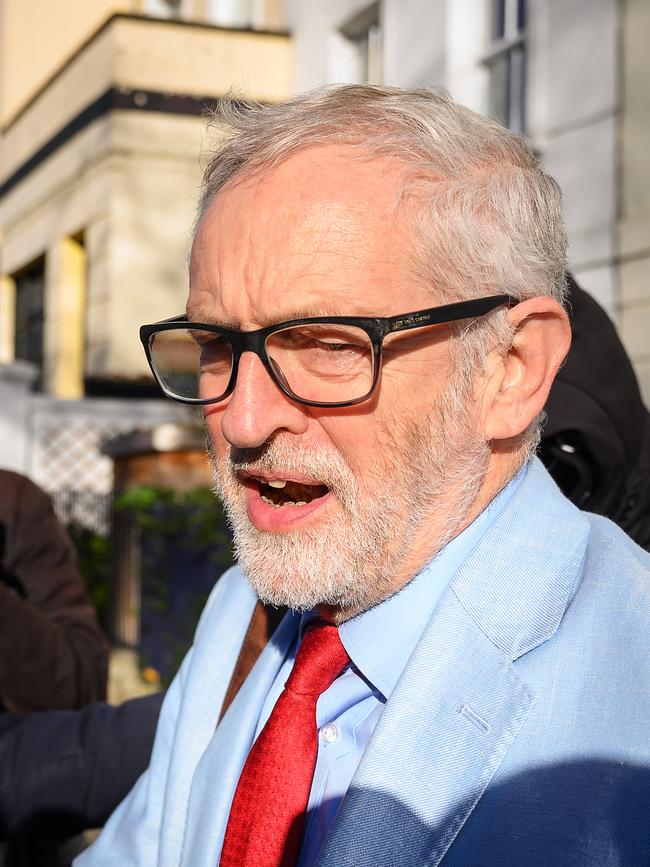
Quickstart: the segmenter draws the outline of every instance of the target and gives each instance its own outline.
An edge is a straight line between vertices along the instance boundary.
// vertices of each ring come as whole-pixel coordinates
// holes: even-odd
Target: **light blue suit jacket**
[[[650,557],[609,521],[579,512],[561,495],[539,461],[535,460],[517,492],[450,582],[384,710],[319,858],[319,867],[455,867],[465,865],[601,867],[650,864]],[[80,867],[139,865],[146,867],[216,867],[234,789],[254,735],[258,711],[298,627],[298,616],[287,614],[216,730],[219,712],[256,600],[242,574],[235,567],[220,580],[203,614],[193,646],[165,699],[150,767],[112,817],[96,844],[74,863]]]

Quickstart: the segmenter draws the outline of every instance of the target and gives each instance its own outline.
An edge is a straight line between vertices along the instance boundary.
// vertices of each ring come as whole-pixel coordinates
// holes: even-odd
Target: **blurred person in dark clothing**
[[[10,729],[21,719],[20,730],[26,733],[38,718],[20,717],[10,713],[79,708],[88,703],[104,699],[106,694],[108,646],[79,573],[72,543],[54,513],[51,501],[46,493],[23,475],[0,469],[0,712],[0,733]],[[37,737],[30,739],[30,760],[25,752],[19,769],[14,763],[14,748],[19,745],[17,728],[12,739],[3,738],[2,764],[3,786],[11,778],[14,785],[24,785],[27,791],[38,791],[33,775],[45,774],[48,767],[36,756],[49,756],[51,762],[67,762],[71,745],[51,752],[46,728],[41,728]],[[6,851],[0,851],[0,862],[12,867],[58,864],[58,854],[51,841],[27,835],[12,842]]]
[[[0,705],[9,710],[21,712],[80,707],[86,703],[102,700],[106,693],[108,646],[98,624],[95,612],[78,571],[73,545],[55,515],[50,498],[30,480],[14,472],[0,469]]]
[[[101,827],[149,764],[159,713],[166,693],[161,692],[129,701],[118,707],[98,702],[76,711],[54,711],[24,715],[9,713],[0,714],[0,841],[11,841],[11,855],[5,867],[31,866],[66,867],[85,845],[83,838],[72,836],[89,829]],[[247,637],[247,641],[233,672],[227,697],[221,712],[222,716],[235,698],[240,687],[286,612],[283,608],[261,606]]]
[[[644,404],[631,363],[610,318],[594,299],[569,275],[567,305],[573,336],[571,349],[552,386],[546,407],[547,419],[542,435],[540,457],[564,494],[582,509],[608,517],[616,523],[641,546],[650,551],[650,414]]]
[[[149,764],[159,713],[166,693],[161,692],[129,701],[118,707],[99,702],[76,711],[54,711],[24,715],[9,713],[0,714],[0,841],[12,840],[12,860],[7,861],[7,867],[24,864],[63,867],[85,846],[82,838],[67,839],[85,830],[101,827]],[[228,693],[221,711],[221,717],[235,698],[240,687],[286,612],[285,608],[261,606],[248,633],[246,643],[233,672]]]
[[[101,826],[148,765],[163,692],[129,701],[118,707],[97,703],[76,711],[57,711],[26,715],[7,713],[0,715],[0,840],[13,839],[10,863],[41,864],[67,863],[83,846],[82,841],[69,842],[58,854],[53,854],[53,844],[66,840],[83,830]]]

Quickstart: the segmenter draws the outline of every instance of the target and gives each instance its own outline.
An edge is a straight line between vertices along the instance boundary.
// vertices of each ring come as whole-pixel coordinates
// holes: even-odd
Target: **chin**
[[[338,609],[356,609],[369,607],[385,594],[389,582],[374,557],[360,564],[359,550],[352,551],[343,544],[333,544],[330,534],[309,534],[302,532],[294,534],[262,534],[252,539],[250,533],[243,534],[244,538],[235,531],[235,546],[238,561],[251,586],[262,602],[278,607],[285,606],[298,611],[306,611],[321,606],[328,606]]]

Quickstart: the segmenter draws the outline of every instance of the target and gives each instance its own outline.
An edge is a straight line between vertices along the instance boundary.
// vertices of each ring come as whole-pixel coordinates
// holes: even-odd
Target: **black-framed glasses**
[[[240,331],[211,324],[192,322],[183,316],[140,327],[140,335],[151,370],[164,393],[171,398],[187,404],[204,405],[216,403],[231,395],[236,383],[239,361],[244,352],[255,352],[277,386],[292,400],[304,405],[323,407],[341,407],[354,405],[369,399],[377,387],[381,368],[383,341],[388,334],[481,316],[502,305],[518,303],[516,299],[506,293],[464,301],[390,317],[327,316],[289,320],[252,331]]]

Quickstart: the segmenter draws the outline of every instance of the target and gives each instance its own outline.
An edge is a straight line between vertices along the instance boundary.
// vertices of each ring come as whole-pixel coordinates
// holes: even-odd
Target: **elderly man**
[[[168,396],[203,407],[217,485],[232,521],[239,563],[221,579],[203,615],[192,648],[165,700],[151,765],[80,865],[182,865],[186,867],[300,865],[586,865],[642,864],[650,851],[648,804],[650,693],[647,658],[650,558],[610,522],[581,513],[562,496],[534,456],[539,420],[552,380],[568,349],[571,333],[562,304],[566,245],[560,193],[523,140],[437,93],[344,86],[301,96],[279,107],[224,108],[225,137],[207,169],[192,251],[187,316],[141,329],[153,371]],[[254,652],[259,602],[290,608],[232,699]]]

